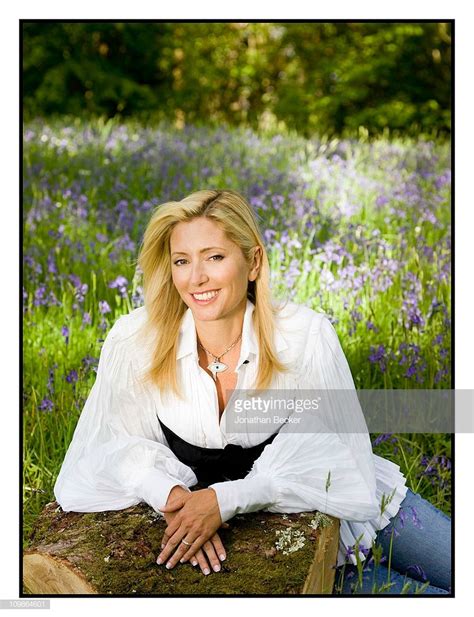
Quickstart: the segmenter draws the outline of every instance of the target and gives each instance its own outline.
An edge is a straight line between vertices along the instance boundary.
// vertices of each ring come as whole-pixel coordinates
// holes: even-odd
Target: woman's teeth
[[[208,300],[214,297],[218,294],[218,291],[212,291],[214,292],[210,292],[203,294],[192,294],[195,299],[200,300]]]

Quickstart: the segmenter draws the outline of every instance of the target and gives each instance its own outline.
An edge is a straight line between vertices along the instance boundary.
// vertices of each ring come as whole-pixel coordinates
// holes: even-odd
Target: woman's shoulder
[[[288,301],[279,308],[276,318],[277,326],[283,329],[291,329],[296,328],[308,332],[310,328],[313,331],[319,329],[323,321],[328,319],[328,315],[324,312],[315,310],[303,304],[298,304],[294,302]]]
[[[146,308],[144,306],[133,309],[131,312],[119,316],[113,324],[108,333],[104,345],[110,348],[114,347],[122,349],[127,352],[133,350],[136,346],[137,340],[137,336],[146,320]]]
[[[315,310],[305,305],[287,301],[279,310],[276,316],[275,324],[277,329],[287,344],[288,348],[292,351],[291,355],[302,357],[306,352],[308,345],[314,346],[314,340],[318,337],[322,325],[325,321],[329,321],[328,317],[324,312]]]
[[[116,335],[126,338],[126,337],[137,333],[146,320],[147,315],[145,305],[132,310],[132,311],[119,317],[110,331],[115,330]]]
[[[134,309],[128,313],[118,317],[110,329],[106,337],[103,347],[103,351],[109,363],[113,360],[115,364],[120,365],[120,371],[121,379],[126,379],[128,385],[133,385],[132,375],[141,369],[142,365],[146,364],[148,357],[148,348],[138,336],[145,321],[147,315],[145,305]]]

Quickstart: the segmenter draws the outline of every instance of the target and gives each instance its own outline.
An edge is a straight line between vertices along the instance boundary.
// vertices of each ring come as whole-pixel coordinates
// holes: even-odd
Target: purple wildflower
[[[74,274],[70,274],[68,278],[72,282],[75,287],[77,287],[81,285],[81,281],[79,277],[78,276]]]
[[[425,325],[425,322],[418,309],[416,308],[417,309],[410,310],[408,314],[408,318],[410,322],[410,327],[416,326],[420,326],[421,327]]]
[[[99,312],[103,315],[111,312],[111,309],[108,303],[104,300],[105,301],[99,301]]]
[[[66,377],[66,381],[69,383],[76,383],[78,379],[78,375],[77,371],[73,369],[73,370],[70,371]]]
[[[98,358],[94,357],[90,355],[86,355],[83,359],[82,357],[82,363],[86,370],[89,370],[91,367],[95,373],[97,368],[98,362]]]
[[[345,556],[346,558],[350,556],[350,555],[354,555],[354,551],[352,546],[348,546],[346,549]]]
[[[378,364],[381,371],[384,372],[386,371],[386,356],[385,358],[386,351],[384,345],[379,345],[376,350],[372,345],[370,349],[369,361],[374,364]]]
[[[48,305],[47,304],[47,300],[45,297],[46,289],[46,285],[42,284],[35,290],[34,297],[34,303],[33,301],[34,306]]]
[[[132,298],[132,304],[134,308],[137,308],[143,305],[144,301],[143,289],[141,286],[137,286],[136,291],[133,295]]]
[[[377,446],[382,443],[388,440],[393,434],[394,433],[385,433],[387,434],[382,434],[377,437],[372,443],[373,448],[374,447]]]
[[[39,408],[42,411],[51,412],[54,406],[53,401],[48,398],[44,398],[41,402]]]
[[[127,292],[128,280],[124,277],[120,275],[117,278],[109,283],[109,288],[114,288],[118,289],[120,296],[123,298],[127,297]]]
[[[82,323],[85,325],[90,325],[92,321],[90,313],[86,312],[83,314],[83,318]]]
[[[52,251],[50,251],[47,261],[48,261],[48,272],[54,274],[58,272],[56,264],[54,255]]]
[[[88,285],[86,284],[82,284],[75,288],[75,295],[78,302],[81,303],[84,301],[84,298],[88,291]]]
[[[377,362],[384,357],[385,353],[385,349],[384,345],[379,345],[377,349],[375,350],[372,345],[371,348],[371,355],[369,356],[369,360],[373,363]]]
[[[268,244],[272,241],[276,234],[276,231],[275,231],[271,229],[268,229],[264,231],[264,239],[267,244]]]
[[[53,368],[49,369],[49,375],[47,384],[47,388],[49,393],[54,394],[55,390],[54,385],[54,375],[55,369],[59,365],[55,364]]]

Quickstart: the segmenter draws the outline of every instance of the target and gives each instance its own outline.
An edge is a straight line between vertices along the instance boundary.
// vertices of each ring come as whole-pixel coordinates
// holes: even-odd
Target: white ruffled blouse
[[[198,482],[193,470],[179,460],[169,448],[157,419],[184,440],[199,447],[222,448],[231,443],[247,448],[262,442],[269,436],[245,431],[227,432],[226,414],[230,413],[228,404],[220,420],[216,387],[211,377],[199,366],[194,319],[190,308],[185,312],[181,325],[177,356],[177,368],[184,395],[184,401],[169,393],[164,399],[157,387],[139,385],[136,378],[146,368],[149,355],[138,344],[135,336],[146,318],[146,307],[141,307],[119,318],[108,333],[102,348],[95,382],[86,401],[54,487],[55,498],[64,511],[91,512],[123,509],[143,501],[159,512],[173,486],[191,487]],[[397,513],[407,491],[406,481],[398,465],[373,453],[368,432],[286,432],[281,430],[272,442],[266,446],[245,479],[213,483],[223,522],[237,514],[261,510],[279,513],[289,513],[318,510],[341,519],[338,566],[344,563],[347,549],[358,541],[369,549],[377,531],[384,528]],[[354,390],[354,382],[336,333],[327,316],[289,301],[277,318],[274,342],[277,355],[292,371],[275,377],[272,389],[303,389]],[[244,317],[240,358],[235,369],[238,375],[236,390],[251,389],[258,369],[258,345],[252,318],[254,304],[248,299]],[[342,426],[347,410],[342,409],[333,416],[337,426]],[[391,498],[382,509],[382,495]],[[356,564],[354,553],[347,556],[350,562]],[[359,551],[360,560],[366,559],[363,552]],[[327,490],[328,471],[331,477]]]

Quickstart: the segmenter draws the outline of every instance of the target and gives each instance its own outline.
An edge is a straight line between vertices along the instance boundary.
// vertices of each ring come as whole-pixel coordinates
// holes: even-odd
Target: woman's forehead
[[[222,228],[212,220],[200,218],[185,222],[181,222],[176,225],[171,233],[170,240],[171,245],[175,245],[183,243],[189,246],[204,248],[216,244],[222,246],[234,244],[229,239]]]

